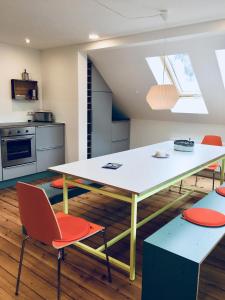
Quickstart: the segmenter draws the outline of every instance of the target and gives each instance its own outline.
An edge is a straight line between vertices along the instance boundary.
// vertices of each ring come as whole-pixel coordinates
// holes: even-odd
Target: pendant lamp
[[[153,110],[168,110],[172,109],[175,105],[179,97],[179,95],[175,86],[176,85],[170,84],[160,84],[158,85],[153,85],[150,89],[147,95],[146,99],[148,103]]]
[[[162,84],[155,85],[151,86],[146,97],[146,99],[148,103],[153,110],[168,110],[172,109],[175,105],[179,98],[179,95],[176,88],[174,84],[165,84],[164,78],[165,72],[165,45],[164,45],[163,66],[163,77]],[[167,12],[164,17],[164,21],[166,21],[167,16]]]

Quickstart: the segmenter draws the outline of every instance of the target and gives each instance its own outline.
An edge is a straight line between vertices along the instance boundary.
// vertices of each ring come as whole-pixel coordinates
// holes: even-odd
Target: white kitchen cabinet
[[[112,124],[112,134],[111,149],[111,153],[121,152],[122,151],[129,150],[130,139],[129,134],[130,136],[130,121],[128,120],[124,120],[120,121],[113,121]]]
[[[92,157],[95,157],[111,153],[111,130],[112,108],[112,93],[106,92],[93,92],[92,95]]]
[[[36,128],[36,144],[37,166],[37,172],[41,172],[45,171],[50,167],[61,164],[65,163],[65,142],[64,144],[65,135],[64,124],[59,124],[55,125],[51,125],[41,126]]]
[[[20,177],[29,175],[37,173],[36,172],[36,162],[32,163],[28,163],[20,165],[13,166],[5,168],[3,168],[3,180],[7,180]]]

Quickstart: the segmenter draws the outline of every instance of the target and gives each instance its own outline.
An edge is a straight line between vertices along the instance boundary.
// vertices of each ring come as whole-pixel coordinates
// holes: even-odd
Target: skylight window
[[[146,59],[151,70],[152,71],[155,78],[158,84],[164,84],[162,83],[168,84],[172,84],[171,78],[170,77],[167,71],[166,73],[166,70],[163,76],[163,70],[164,68],[162,59],[164,58],[160,57],[147,57]]]
[[[171,111],[175,113],[184,113],[203,114],[207,114],[208,112],[197,81],[189,56],[181,53],[181,54],[153,57],[147,57],[146,59],[149,66],[158,84],[174,84],[176,87],[180,95],[180,97],[174,108]],[[163,71],[165,67],[165,73]],[[225,69],[225,62],[224,67]]]
[[[198,114],[208,114],[208,111],[203,98],[201,97],[180,97],[178,101],[175,106],[171,109],[171,112],[175,113],[179,113]]]
[[[186,54],[177,54],[173,55],[170,55],[166,56],[166,64],[169,72],[172,77],[173,81],[181,95],[201,95],[201,94],[197,80],[193,70],[189,56]]]
[[[221,49],[223,50],[216,50],[216,55],[219,67],[223,82],[225,88],[225,49]]]

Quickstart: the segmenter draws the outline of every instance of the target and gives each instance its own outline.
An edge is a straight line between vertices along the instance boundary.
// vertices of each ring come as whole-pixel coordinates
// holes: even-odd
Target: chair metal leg
[[[180,185],[179,192],[181,195],[182,184],[183,186],[183,180],[181,180]]]
[[[62,259],[64,262],[65,258],[65,248],[61,249],[62,251]]]
[[[213,171],[213,179],[212,190],[214,190],[215,182],[215,171]]]
[[[24,255],[25,243],[28,238],[28,236],[25,236],[22,241],[22,243],[20,257],[18,272],[16,287],[16,290],[15,294],[18,295],[19,291],[20,280],[22,268],[23,259]]]
[[[105,249],[106,259],[106,263],[108,274],[108,282],[112,283],[110,282],[112,282],[111,272],[109,259],[108,254],[107,240],[106,237],[106,232],[105,228],[102,232],[103,236],[103,238]]]
[[[58,252],[58,261],[57,276],[57,300],[60,300],[61,294],[61,265],[62,253],[62,249],[59,249]]]
[[[199,175],[196,175],[195,186],[197,186],[198,176]]]

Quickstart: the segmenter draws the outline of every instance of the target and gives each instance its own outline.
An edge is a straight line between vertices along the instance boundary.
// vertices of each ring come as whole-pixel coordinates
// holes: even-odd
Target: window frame
[[[225,81],[224,68],[225,64],[221,59],[222,56],[222,59],[225,59],[225,50],[224,48],[220,49],[222,48],[218,49],[216,49],[215,52],[217,63],[219,70],[221,78],[223,83],[223,87],[225,88]]]
[[[164,56],[160,56],[160,58],[162,65],[171,81],[176,87],[179,93],[179,96],[182,97],[202,97],[202,94],[200,93],[194,93],[196,92],[190,93],[192,92],[187,93],[183,92],[181,86],[179,82],[181,80],[179,80],[175,71],[169,60],[168,55],[162,55]],[[164,64],[165,62],[165,66],[164,68]]]
[[[183,93],[180,87],[179,82],[176,78],[175,73],[172,77],[172,71],[169,67],[171,63],[166,61],[167,57],[172,54],[167,55],[149,56],[145,57],[146,63],[147,61],[148,66],[152,73],[157,84],[157,85],[168,84],[174,84],[177,89],[179,96],[179,98],[173,109],[170,110],[172,113],[205,115],[209,114],[208,109],[198,83],[198,81],[191,63],[192,70],[198,85],[199,93],[194,92],[190,93]],[[193,101],[194,109],[190,109],[189,103],[185,103],[190,100]],[[164,71],[164,84],[161,75]],[[182,53],[188,56],[191,64],[190,56],[186,53]],[[164,62],[165,59],[165,63]]]

